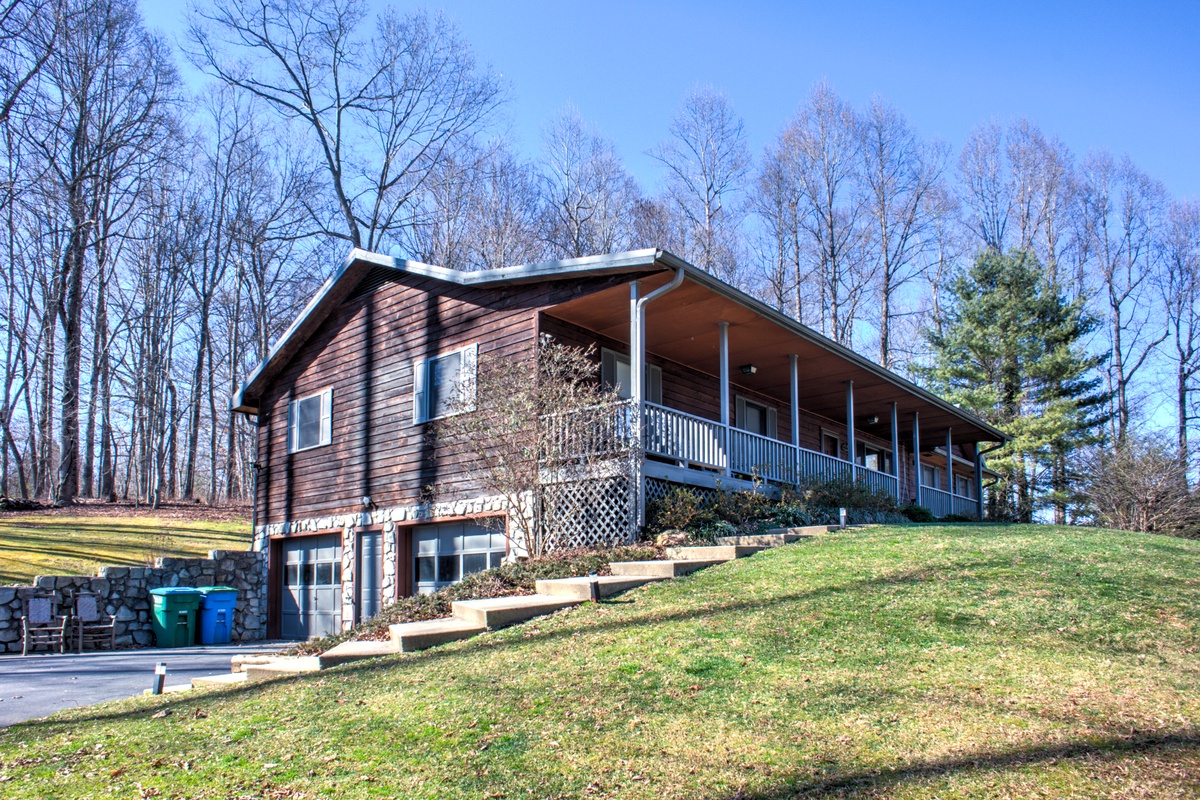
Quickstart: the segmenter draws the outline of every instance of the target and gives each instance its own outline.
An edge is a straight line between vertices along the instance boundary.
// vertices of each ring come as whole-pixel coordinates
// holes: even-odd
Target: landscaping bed
[[[660,549],[648,544],[604,548],[560,550],[538,558],[524,559],[468,576],[458,583],[431,594],[407,597],[386,605],[378,615],[351,630],[301,643],[287,650],[288,655],[318,655],[345,641],[355,640],[368,641],[389,639],[389,625],[451,616],[451,605],[454,601],[534,594],[536,581],[541,580],[610,574],[608,565],[615,561],[653,560],[661,555]]]

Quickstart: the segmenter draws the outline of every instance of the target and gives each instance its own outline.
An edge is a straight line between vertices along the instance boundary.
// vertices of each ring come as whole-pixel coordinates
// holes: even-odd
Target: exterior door
[[[341,631],[341,567],[342,551],[340,534],[330,534],[285,540],[282,545],[283,585],[281,593],[281,636],[286,639],[309,639]]]
[[[357,598],[356,608],[359,621],[370,619],[381,611],[383,571],[382,532],[375,531],[360,534],[358,545]]]

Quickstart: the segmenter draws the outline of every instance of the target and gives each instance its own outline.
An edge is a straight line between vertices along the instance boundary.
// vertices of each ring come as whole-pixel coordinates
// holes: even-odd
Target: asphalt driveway
[[[231,655],[274,651],[282,647],[281,643],[252,643],[233,645],[203,646],[169,649],[153,649],[73,654],[0,655],[0,727],[46,716],[64,709],[137,696],[152,685],[156,663],[167,663],[166,685],[188,684],[192,678],[230,672]]]

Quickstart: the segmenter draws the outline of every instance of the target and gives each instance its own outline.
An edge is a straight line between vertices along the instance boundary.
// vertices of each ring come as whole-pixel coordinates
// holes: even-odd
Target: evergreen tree
[[[1041,265],[1033,254],[1017,250],[1004,254],[992,249],[980,254],[971,268],[952,282],[940,323],[925,333],[934,353],[934,363],[921,371],[923,377],[957,404],[1012,436],[1012,440],[989,458],[989,466],[1002,475],[990,498],[992,517],[1031,521],[1038,504],[1053,506],[1059,519],[1064,519],[1071,494],[1071,478],[1066,469],[1069,453],[1098,440],[1106,399],[1097,370],[1107,357],[1086,354],[1082,341],[1099,323],[1085,312],[1081,301],[1068,302],[1046,279]]]

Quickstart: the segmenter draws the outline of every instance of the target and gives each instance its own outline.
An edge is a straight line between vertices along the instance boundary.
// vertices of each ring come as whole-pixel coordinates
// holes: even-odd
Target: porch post
[[[791,441],[794,448],[791,461],[792,483],[798,485],[800,476],[800,463],[799,450],[800,444],[799,421],[798,354],[789,354],[790,370],[790,405]]]
[[[914,411],[913,416],[913,449],[914,469],[915,503],[918,505],[923,505],[922,498],[920,451],[919,413]]]
[[[954,483],[953,478],[952,434],[952,429],[947,427],[946,434],[946,453],[947,491],[951,496],[951,513],[954,513],[953,508]]]
[[[891,417],[891,441],[893,473],[896,478],[896,490],[895,495],[898,501],[900,498],[900,468],[899,445],[898,416],[897,403],[893,401],[890,405]]]
[[[984,518],[983,481],[982,473],[983,465],[982,455],[979,446],[979,442],[975,442],[974,447],[975,452],[974,459],[975,475],[976,503],[977,517],[981,522]]]
[[[853,380],[846,381],[846,404],[848,453],[851,466],[850,474],[852,481],[856,481],[856,452],[854,411]]]
[[[723,321],[718,323],[719,337],[719,371],[720,393],[720,421],[722,426],[723,446],[725,462],[724,469],[726,475],[731,475],[731,462],[729,426],[730,391],[729,386],[729,352],[728,332],[729,324]]]
[[[640,282],[635,280],[630,283],[630,336],[631,394],[633,423],[631,432],[639,454],[644,446],[643,418],[644,410],[642,406],[644,363],[644,349],[642,345],[643,327],[641,323],[642,315],[638,313],[638,302],[640,295]],[[642,459],[639,455],[633,480],[634,486],[634,524],[638,530],[645,524],[646,518],[645,484],[642,474]]]

